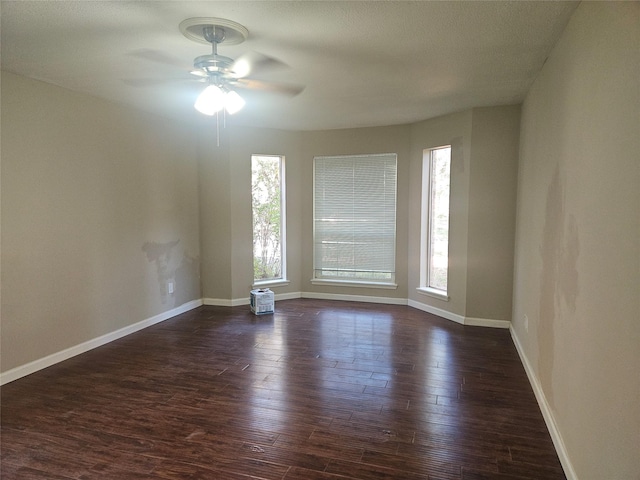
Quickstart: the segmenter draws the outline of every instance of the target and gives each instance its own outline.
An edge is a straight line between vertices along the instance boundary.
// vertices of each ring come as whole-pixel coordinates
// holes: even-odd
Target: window
[[[420,290],[426,293],[430,293],[446,298],[448,285],[449,214],[451,146],[445,146],[424,151],[423,160],[422,203],[422,216],[421,267]]]
[[[355,286],[377,286],[395,289],[396,199],[396,182],[397,160],[396,154],[319,157],[314,158],[314,276],[313,283],[349,283]]]
[[[253,253],[254,283],[267,283],[286,279],[285,250],[285,209],[284,156],[252,155],[252,205],[253,227]]]

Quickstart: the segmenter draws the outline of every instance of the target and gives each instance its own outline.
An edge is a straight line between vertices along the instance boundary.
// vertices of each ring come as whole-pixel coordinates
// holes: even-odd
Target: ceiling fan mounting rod
[[[212,54],[217,56],[217,45],[225,40],[225,31],[222,27],[214,25],[208,25],[203,27],[203,38],[207,41],[212,44]]]
[[[249,33],[246,27],[230,20],[220,18],[208,17],[196,17],[187,19],[181,22],[179,26],[180,31],[189,39],[204,44],[220,43],[224,42],[227,45],[235,45],[241,43],[247,39]]]
[[[227,71],[234,61],[227,57],[222,56],[218,54],[217,49],[218,44],[224,42],[226,38],[226,32],[224,28],[218,25],[212,24],[202,25],[202,38],[211,44],[212,52],[210,55],[204,55],[197,57],[194,61],[194,67],[205,71],[212,81],[212,75],[216,73],[215,84],[219,85],[222,81],[221,74]]]

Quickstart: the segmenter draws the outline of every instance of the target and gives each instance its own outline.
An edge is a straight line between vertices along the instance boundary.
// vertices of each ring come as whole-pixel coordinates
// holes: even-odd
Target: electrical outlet
[[[174,283],[171,281],[169,281],[168,284],[168,292],[169,294],[173,294],[174,292]]]
[[[528,317],[525,313],[524,318],[524,323],[525,331],[528,332],[528,326],[529,320],[528,322]]]

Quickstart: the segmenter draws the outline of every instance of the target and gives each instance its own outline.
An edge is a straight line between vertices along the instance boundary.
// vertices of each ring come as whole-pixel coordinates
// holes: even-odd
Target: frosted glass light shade
[[[245,103],[241,96],[234,91],[228,91],[225,97],[225,109],[229,114],[233,114],[237,112],[244,107]]]
[[[198,97],[194,105],[195,109],[206,115],[212,116],[223,108],[225,104],[225,94],[217,85],[209,85]]]
[[[228,91],[226,92],[216,85],[209,85],[198,97],[194,105],[198,111],[206,115],[212,116],[217,112],[225,108],[229,114],[234,114],[244,107],[245,101],[234,91]]]

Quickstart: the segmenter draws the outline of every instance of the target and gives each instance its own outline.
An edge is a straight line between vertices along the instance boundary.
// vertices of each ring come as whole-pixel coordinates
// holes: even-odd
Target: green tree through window
[[[449,214],[451,148],[449,145],[424,151],[423,162],[423,184],[421,270],[420,287],[434,289],[446,294],[448,287]]]
[[[252,155],[252,201],[253,223],[253,256],[254,278],[256,282],[271,280],[283,279],[285,275],[284,268],[284,178],[284,158],[280,156],[274,156]]]

